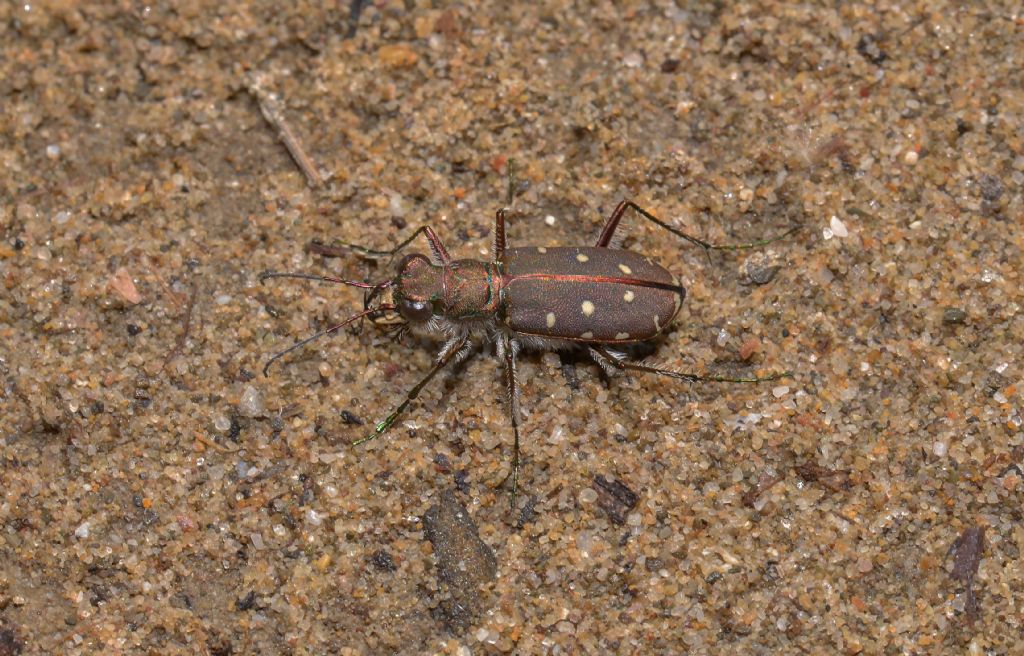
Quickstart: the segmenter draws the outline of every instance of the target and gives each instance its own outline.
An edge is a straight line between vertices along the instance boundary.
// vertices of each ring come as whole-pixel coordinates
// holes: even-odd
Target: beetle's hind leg
[[[626,361],[623,354],[611,351],[599,345],[591,345],[589,351],[594,360],[607,372],[611,374],[626,371],[636,371],[661,375],[690,382],[714,382],[755,383],[768,382],[791,376],[790,372],[780,372],[761,377],[734,377],[702,375],[654,367]]]
[[[627,209],[632,209],[643,218],[653,223],[679,237],[701,247],[707,252],[711,250],[738,250],[756,248],[778,241],[798,230],[798,227],[792,228],[778,236],[753,242],[738,244],[715,245],[681,231],[658,218],[631,200],[623,199],[616,207],[605,224],[595,246],[603,248],[610,248],[616,231]]]

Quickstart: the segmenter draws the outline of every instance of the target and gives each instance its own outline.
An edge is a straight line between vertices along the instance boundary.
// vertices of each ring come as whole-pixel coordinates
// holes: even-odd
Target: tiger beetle
[[[730,377],[685,373],[628,361],[622,347],[655,338],[666,330],[681,308],[686,290],[675,275],[646,256],[615,247],[612,240],[627,209],[684,240],[710,251],[754,248],[782,239],[797,227],[771,239],[736,245],[714,245],[679,231],[630,200],[622,200],[613,211],[593,246],[507,248],[505,226],[511,212],[512,186],[510,170],[508,205],[496,212],[492,253],[490,260],[453,259],[433,229],[424,224],[390,250],[377,250],[342,242],[334,245],[369,259],[392,258],[422,234],[432,255],[407,254],[399,261],[394,278],[376,284],[303,273],[262,272],[260,279],[295,278],[335,283],[365,289],[364,310],[273,355],[264,366],[264,376],[275,361],[310,342],[364,318],[402,333],[410,329],[445,340],[429,372],[407,392],[405,399],[367,435],[351,444],[360,445],[384,434],[438,372],[471,356],[475,342],[493,342],[504,367],[508,412],[514,436],[511,505],[514,509],[520,468],[519,387],[517,360],[523,348],[555,350],[582,348],[610,375],[632,371],[655,374],[692,382],[760,383],[788,376],[788,371],[761,377]]]

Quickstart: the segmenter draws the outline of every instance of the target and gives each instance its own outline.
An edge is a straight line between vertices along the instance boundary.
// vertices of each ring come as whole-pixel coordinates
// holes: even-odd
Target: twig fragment
[[[276,95],[264,88],[264,77],[260,74],[253,74],[248,77],[248,90],[255,98],[266,121],[276,129],[280,138],[294,161],[306,177],[311,187],[319,187],[323,184],[323,180],[315,164],[307,154],[299,140],[286,121]]]
[[[181,353],[184,347],[190,331],[193,312],[198,289],[197,285],[193,283],[191,293],[188,299],[183,320],[183,329],[173,348],[168,352],[164,359],[163,368],[165,368],[175,357]]]

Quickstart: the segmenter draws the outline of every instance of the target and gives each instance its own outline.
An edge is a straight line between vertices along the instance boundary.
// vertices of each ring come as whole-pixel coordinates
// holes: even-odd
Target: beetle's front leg
[[[356,446],[374,439],[387,432],[397,419],[417,396],[426,384],[444,367],[454,362],[463,360],[471,353],[472,345],[468,336],[457,336],[450,339],[442,348],[436,359],[434,366],[407,394],[405,399],[383,420],[376,425],[373,432],[361,439],[355,441],[351,445]]]

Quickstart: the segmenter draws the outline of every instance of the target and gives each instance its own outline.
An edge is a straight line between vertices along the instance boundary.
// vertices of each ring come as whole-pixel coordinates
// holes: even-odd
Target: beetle
[[[759,247],[785,237],[797,228],[774,238],[740,245],[713,245],[672,227],[632,201],[623,199],[611,214],[593,246],[509,248],[506,243],[505,226],[512,209],[505,207],[496,212],[492,252],[489,260],[453,259],[434,230],[424,224],[390,250],[377,250],[336,241],[341,248],[368,258],[392,258],[421,235],[429,245],[430,257],[420,253],[406,254],[398,263],[394,277],[377,284],[309,274],[265,271],[259,280],[284,277],[331,282],[365,289],[364,309],[344,321],[303,340],[271,357],[264,367],[264,376],[275,361],[313,340],[368,317],[376,323],[390,315],[389,325],[441,337],[444,341],[430,370],[411,388],[398,406],[353,446],[365,443],[385,433],[440,370],[469,358],[478,340],[493,342],[504,369],[508,411],[514,437],[511,504],[514,508],[520,468],[520,440],[518,356],[524,348],[543,349],[584,348],[608,374],[632,371],[650,373],[687,381],[758,383],[789,376],[788,371],[761,377],[723,377],[680,372],[628,361],[621,347],[655,338],[669,327],[684,301],[686,290],[674,273],[644,255],[612,246],[613,239],[627,210],[708,251]]]

